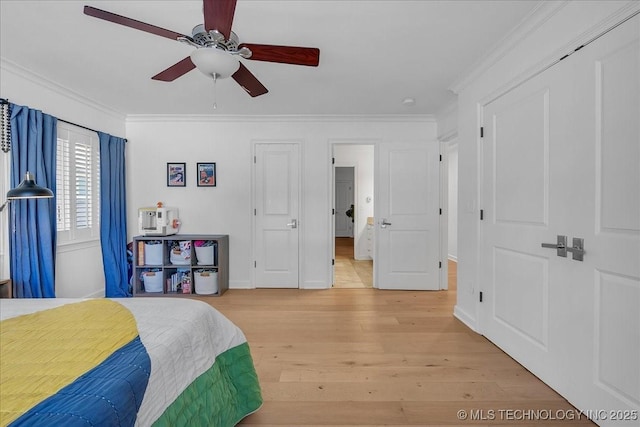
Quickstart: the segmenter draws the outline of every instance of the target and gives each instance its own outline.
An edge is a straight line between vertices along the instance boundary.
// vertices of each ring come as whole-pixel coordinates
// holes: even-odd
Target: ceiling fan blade
[[[87,15],[136,29],[171,39],[176,40],[180,37],[187,37],[182,34],[159,27],[139,21],[96,8],[89,6],[84,6],[84,13]]]
[[[243,43],[238,48],[247,47],[252,51],[252,55],[249,59],[254,60],[298,65],[313,66],[318,66],[320,52],[318,48],[299,47]]]
[[[190,57],[183,58],[184,59],[152,77],[153,80],[157,80],[162,81],[169,82],[174,80],[192,70],[197,67],[192,62]]]
[[[229,39],[236,6],[236,0],[203,0],[204,20],[205,30],[217,30],[224,35],[225,39]]]
[[[267,93],[268,91],[248,69],[240,62],[240,67],[231,77],[252,97],[256,97]]]

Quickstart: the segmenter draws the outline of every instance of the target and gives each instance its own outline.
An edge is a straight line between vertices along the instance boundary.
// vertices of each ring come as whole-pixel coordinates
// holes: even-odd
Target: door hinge
[[[439,211],[439,215],[442,215],[442,208],[440,208]]]
[[[439,161],[442,161],[442,156],[440,153],[439,157]]]
[[[332,157],[332,164],[335,164],[335,158]]]
[[[483,302],[483,293],[481,290],[479,293],[479,302]]]
[[[442,263],[443,262],[439,261],[439,266],[440,270],[442,267]]]
[[[484,220],[484,212],[481,208],[480,213],[480,219],[481,221]]]
[[[257,268],[257,261],[254,261],[254,268]]]
[[[483,138],[484,136],[484,128],[482,127],[480,127],[480,137]]]
[[[254,216],[258,215],[257,214],[257,209],[254,209]]]
[[[332,259],[332,266],[335,265],[335,259]]]
[[[257,162],[257,158],[254,154],[254,164],[258,163]]]

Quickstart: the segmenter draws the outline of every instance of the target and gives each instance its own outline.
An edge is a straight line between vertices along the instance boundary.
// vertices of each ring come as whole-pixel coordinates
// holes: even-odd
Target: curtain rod
[[[62,122],[88,130],[94,132],[99,132],[94,129],[72,122],[63,119],[57,118],[57,120]],[[2,98],[0,98],[0,105],[9,103],[8,99]],[[125,142],[128,142],[128,139],[124,139]]]

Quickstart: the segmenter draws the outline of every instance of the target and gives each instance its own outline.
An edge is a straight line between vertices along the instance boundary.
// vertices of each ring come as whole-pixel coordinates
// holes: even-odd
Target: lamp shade
[[[34,175],[29,172],[27,172],[24,179],[16,188],[12,189],[7,192],[7,199],[10,200],[20,199],[37,198],[52,198],[54,195],[50,189],[39,186],[35,183]]]
[[[214,76],[217,78],[225,78],[230,76],[237,71],[240,65],[238,58],[222,50],[212,47],[208,47],[204,48],[198,48],[191,53],[190,57],[194,65],[203,73],[209,76]]]

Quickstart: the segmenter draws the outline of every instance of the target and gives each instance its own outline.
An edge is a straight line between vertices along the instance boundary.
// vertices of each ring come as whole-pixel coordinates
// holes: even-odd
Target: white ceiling
[[[169,83],[150,80],[152,76],[189,55],[192,48],[184,44],[84,15],[82,6],[89,5],[181,33],[190,35],[192,27],[202,22],[202,0],[162,1],[50,1],[0,0],[0,56],[6,64],[16,65],[104,106],[123,114],[344,115],[435,114],[455,98],[448,88],[512,31],[539,4],[537,0],[457,1],[302,0],[238,0],[232,28],[242,42],[313,47],[320,48],[320,63],[318,68],[243,60],[248,69],[270,90],[268,94],[251,99],[231,78],[218,81],[216,93],[217,110],[212,109],[214,90],[212,80],[195,70]],[[402,104],[406,97],[415,98],[415,105],[411,107]]]

